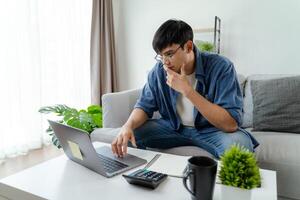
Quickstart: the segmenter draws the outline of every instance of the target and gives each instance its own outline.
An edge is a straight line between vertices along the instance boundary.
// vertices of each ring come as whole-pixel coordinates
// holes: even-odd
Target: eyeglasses
[[[174,55],[175,55],[179,48],[181,48],[181,45],[179,45],[179,47],[173,51],[170,51],[163,55],[156,54],[158,55],[155,56],[155,60],[159,61],[163,63],[168,59],[169,60],[171,60]]]

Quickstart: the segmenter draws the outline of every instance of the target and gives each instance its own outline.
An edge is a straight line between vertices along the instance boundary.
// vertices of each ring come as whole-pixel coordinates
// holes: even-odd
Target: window
[[[44,144],[50,142],[50,137],[44,132],[48,125],[45,118],[37,110],[42,106],[58,104],[66,104],[69,106],[77,108],[86,108],[90,103],[90,37],[92,9],[92,0],[53,0],[49,1],[29,0],[5,0],[0,2],[0,22],[1,26],[0,39],[0,89],[1,95],[0,99],[1,111],[0,120],[1,124],[0,141],[0,160],[8,156],[13,156],[25,153],[30,149],[41,147]]]

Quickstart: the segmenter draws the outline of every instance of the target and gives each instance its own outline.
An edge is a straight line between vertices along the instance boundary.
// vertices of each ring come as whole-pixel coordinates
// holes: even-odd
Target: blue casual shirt
[[[228,59],[222,56],[215,54],[201,52],[194,46],[195,60],[195,77],[197,81],[196,91],[211,102],[220,106],[227,110],[236,121],[239,127],[242,123],[242,115],[243,99],[236,72],[233,63]],[[179,93],[167,85],[166,81],[166,73],[161,62],[157,62],[149,74],[147,83],[144,86],[141,94],[134,108],[140,108],[147,114],[149,118],[152,118],[154,111],[159,111],[163,120],[165,120],[167,125],[177,131],[182,125],[176,109],[176,101]],[[218,130],[218,129],[208,122],[194,106],[194,112],[193,112],[195,128],[202,132],[210,132]]]

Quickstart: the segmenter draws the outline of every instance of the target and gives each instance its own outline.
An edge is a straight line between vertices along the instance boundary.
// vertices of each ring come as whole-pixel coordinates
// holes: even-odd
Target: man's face
[[[162,56],[162,61],[165,66],[170,69],[178,73],[180,73],[181,67],[186,61],[186,57],[184,49],[178,44],[173,44],[165,48],[161,51],[160,56]]]

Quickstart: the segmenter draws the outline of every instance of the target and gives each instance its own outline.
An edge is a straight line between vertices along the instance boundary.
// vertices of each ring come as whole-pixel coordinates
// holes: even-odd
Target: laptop
[[[95,149],[90,139],[88,132],[63,124],[54,121],[48,120],[50,125],[58,139],[64,151],[68,158],[75,162],[88,168],[106,177],[111,177],[131,169],[147,163],[145,159],[140,158],[133,155],[128,154],[122,158],[115,156],[109,146],[103,146]]]

